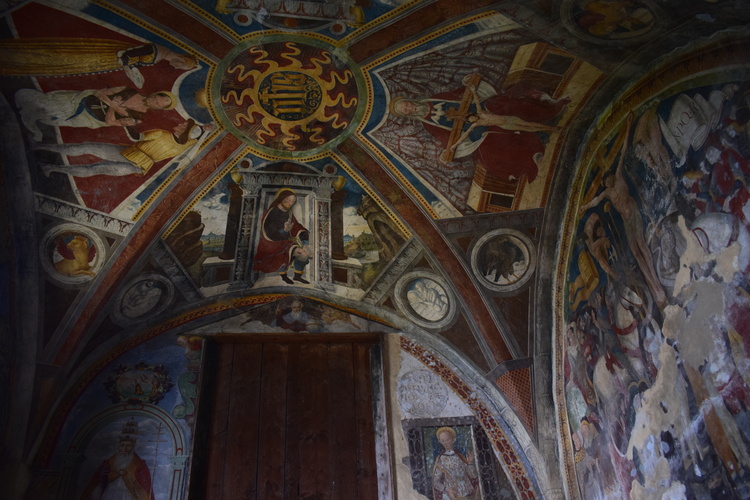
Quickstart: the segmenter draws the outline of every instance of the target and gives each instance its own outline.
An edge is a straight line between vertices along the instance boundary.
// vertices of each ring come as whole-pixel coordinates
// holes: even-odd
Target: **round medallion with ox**
[[[536,266],[536,258],[534,245],[530,238],[522,232],[511,229],[499,229],[490,232],[481,237],[474,246],[471,253],[471,263],[473,272],[483,286],[498,292],[508,292],[516,290],[524,286],[532,276]]]

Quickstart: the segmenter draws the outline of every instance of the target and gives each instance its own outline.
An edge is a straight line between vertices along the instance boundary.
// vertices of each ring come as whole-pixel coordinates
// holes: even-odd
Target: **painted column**
[[[259,197],[262,185],[259,181],[258,174],[250,171],[246,167],[238,171],[242,177],[240,185],[242,192],[242,209],[240,219],[240,225],[233,277],[234,282],[230,288],[236,288],[251,287],[255,280],[252,270],[252,266],[255,250],[252,240],[257,230],[256,226]]]
[[[315,212],[316,230],[317,234],[315,240],[315,264],[316,274],[315,279],[320,285],[326,288],[332,287],[332,268],[330,251],[331,245],[331,196],[334,190],[332,183],[330,178],[322,177],[315,189]]]
[[[340,176],[334,181],[334,186],[335,190],[331,196],[331,236],[332,240],[331,253],[332,260],[346,260],[348,256],[344,253],[343,226],[343,214],[345,197],[347,192],[342,188],[346,180],[344,177]]]

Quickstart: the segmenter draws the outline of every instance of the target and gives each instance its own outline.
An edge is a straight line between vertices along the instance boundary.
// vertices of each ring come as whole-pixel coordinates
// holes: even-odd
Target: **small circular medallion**
[[[124,326],[145,319],[150,318],[162,312],[171,304],[174,294],[174,287],[168,279],[158,274],[148,274],[137,277],[128,284],[116,295],[115,306],[112,312],[112,317],[115,322]]]
[[[448,392],[446,387],[439,376],[428,370],[420,369],[410,371],[402,376],[398,381],[397,390],[399,403],[403,411],[417,417],[434,417],[439,415],[447,405],[448,399]]]
[[[495,291],[506,292],[517,290],[526,284],[532,276],[536,266],[536,258],[533,244],[529,237],[519,231],[511,229],[499,229],[486,234],[477,241],[471,253],[471,263],[474,274],[485,287]]]
[[[403,275],[395,284],[394,297],[397,307],[413,322],[425,328],[434,329],[443,328],[451,323],[455,317],[457,305],[446,281],[441,277],[433,273],[422,271],[413,271]]]
[[[40,250],[42,265],[52,279],[64,285],[80,285],[91,281],[103,267],[106,257],[106,248],[103,242],[95,232],[88,228],[77,224],[65,223],[53,227],[43,236]]]

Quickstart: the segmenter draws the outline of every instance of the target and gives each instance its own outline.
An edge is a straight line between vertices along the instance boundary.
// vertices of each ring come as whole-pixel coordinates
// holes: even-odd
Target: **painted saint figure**
[[[444,149],[441,159],[444,163],[453,157],[458,158],[472,156],[483,166],[489,176],[507,181],[525,176],[530,183],[537,177],[538,163],[544,152],[544,144],[537,132],[550,133],[556,129],[547,123],[556,118],[570,99],[566,98],[557,100],[542,92],[514,85],[498,92],[485,82],[470,83],[478,79],[478,75],[470,75],[463,79],[470,93],[471,101],[463,110],[464,88],[437,95],[429,99],[412,99],[396,96],[390,103],[391,114],[417,119],[422,123],[426,131],[438,140]],[[457,120],[463,120],[460,137],[451,141],[452,131]]]
[[[435,432],[438,440],[444,449],[435,460],[433,471],[433,492],[435,500],[479,500],[480,496],[478,473],[474,461],[473,453],[469,452],[465,456],[455,449],[456,431],[450,427],[442,427]]]
[[[310,314],[303,310],[303,303],[299,300],[294,300],[291,304],[291,310],[279,316],[276,321],[276,325],[282,328],[296,332],[308,331],[308,326],[314,319]]]
[[[154,495],[150,470],[145,462],[134,450],[137,440],[137,424],[133,418],[123,427],[119,440],[117,453],[102,462],[94,474],[88,486],[82,496],[82,500],[154,500]]]
[[[154,93],[148,96],[139,94],[136,90],[126,87],[116,87],[97,90],[61,90],[44,93],[35,89],[21,89],[14,95],[22,121],[37,142],[42,140],[42,132],[39,128],[39,123],[59,127],[78,127],[94,129],[111,126],[127,127],[136,125],[142,121],[146,112],[150,110],[171,110],[177,105],[177,98],[172,93],[164,91]]]
[[[298,283],[309,284],[307,280],[303,278],[304,270],[311,256],[308,245],[309,241],[309,231],[297,221],[292,212],[293,207],[297,201],[297,195],[290,189],[281,189],[263,216],[261,223],[262,233],[255,257],[253,269],[265,273],[277,273],[285,283],[290,284]],[[288,277],[289,268],[295,272],[293,280]]]
[[[213,128],[211,124],[200,126],[191,119],[175,126],[172,132],[159,129],[145,131],[139,135],[132,145],[122,145],[105,143],[39,144],[35,149],[55,152],[69,156],[91,155],[104,160],[95,163],[66,165],[62,164],[40,164],[46,177],[52,172],[66,173],[78,177],[87,177],[99,175],[121,176],[134,174],[145,175],[155,163],[173,158],[184,153],[197,143],[202,133]]]

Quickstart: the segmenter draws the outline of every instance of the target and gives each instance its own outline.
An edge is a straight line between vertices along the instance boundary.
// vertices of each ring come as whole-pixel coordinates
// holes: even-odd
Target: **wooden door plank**
[[[300,439],[299,498],[325,500],[328,489],[329,477],[328,479],[329,447],[327,431],[328,411],[327,348],[325,344],[301,344],[299,364],[304,368],[304,372],[300,372],[300,424],[301,432]]]
[[[264,344],[263,353],[259,427],[260,431],[259,439],[258,498],[265,500],[278,499],[284,498],[284,486],[285,482],[284,465],[284,455],[286,432],[286,416],[288,356],[289,346],[285,344]]]
[[[300,363],[300,346],[296,343],[289,344],[286,403],[286,441],[284,447],[284,470],[285,474],[284,499],[295,499],[300,498],[299,493],[300,447],[300,410],[302,367]]]
[[[356,497],[357,487],[357,472],[354,466],[357,461],[355,414],[355,401],[353,355],[351,343],[331,344],[328,356],[328,378],[331,382],[329,389],[328,401],[329,415],[329,439],[331,451],[329,458],[329,474],[331,479],[327,498],[334,500],[349,500]]]
[[[371,344],[357,343],[353,344],[354,358],[355,412],[357,459],[357,496],[353,498],[360,500],[376,500],[378,495],[377,484],[377,468],[375,452],[375,435],[373,411],[373,401],[370,366],[370,353]]]
[[[213,400],[209,430],[206,473],[206,484],[205,499],[210,500],[217,500],[222,498],[222,488],[224,467],[226,451],[227,432],[229,415],[229,406],[233,364],[234,344],[219,344],[217,348],[217,356],[215,384],[212,389],[213,395]],[[210,391],[202,390],[201,394],[206,394]]]
[[[246,343],[237,343],[235,347],[234,362],[234,372],[232,381],[226,462],[224,474],[224,500],[246,499],[254,499],[257,497],[258,429],[260,391],[262,344]]]

